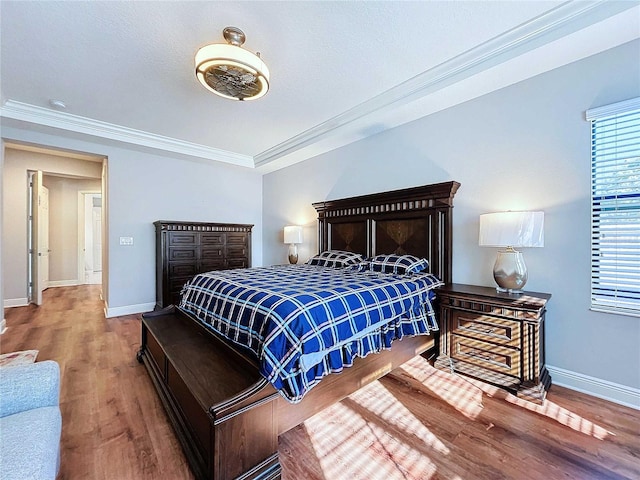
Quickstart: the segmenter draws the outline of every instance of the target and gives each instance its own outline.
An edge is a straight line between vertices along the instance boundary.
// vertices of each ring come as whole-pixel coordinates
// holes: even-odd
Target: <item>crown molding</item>
[[[99,137],[185,155],[247,167],[254,167],[254,162],[252,156],[240,154],[150,133],[71,114],[57,111],[12,100],[7,100],[0,110],[0,117],[36,124]]]
[[[608,2],[603,0],[595,2],[570,1],[432,68],[332,118],[258,154],[254,158],[256,167],[261,167],[322,140],[352,124],[374,114],[378,115],[419,99],[532,50],[629,9],[638,6],[638,2]]]

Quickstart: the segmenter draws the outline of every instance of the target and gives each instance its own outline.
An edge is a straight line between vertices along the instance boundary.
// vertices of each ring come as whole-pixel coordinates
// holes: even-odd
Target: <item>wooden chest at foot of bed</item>
[[[142,346],[138,354],[138,360],[144,363],[168,415],[195,475],[199,479],[225,480],[234,478],[253,479],[275,479],[280,477],[281,470],[277,450],[278,427],[277,402],[279,395],[261,376],[254,361],[242,355],[198,326],[173,307],[142,315]]]

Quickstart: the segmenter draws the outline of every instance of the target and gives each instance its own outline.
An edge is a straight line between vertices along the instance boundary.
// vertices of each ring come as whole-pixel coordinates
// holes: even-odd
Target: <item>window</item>
[[[587,120],[591,121],[591,206],[592,235],[591,240],[591,309],[640,316],[640,97],[587,111]]]

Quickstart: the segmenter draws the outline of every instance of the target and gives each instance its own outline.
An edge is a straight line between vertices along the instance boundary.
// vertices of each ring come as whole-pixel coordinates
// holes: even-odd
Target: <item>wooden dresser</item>
[[[544,322],[547,303],[551,295],[543,293],[527,292],[520,294],[498,293],[495,288],[457,284],[448,284],[437,290],[440,312],[440,353],[434,365],[438,368],[470,376],[495,385],[533,402],[542,403],[551,384],[551,379],[545,366],[544,345]]]
[[[240,224],[161,221],[154,222],[156,230],[156,309],[179,303],[180,292],[184,284],[196,274],[207,271],[238,268],[247,268],[251,266],[251,230],[253,225]]]

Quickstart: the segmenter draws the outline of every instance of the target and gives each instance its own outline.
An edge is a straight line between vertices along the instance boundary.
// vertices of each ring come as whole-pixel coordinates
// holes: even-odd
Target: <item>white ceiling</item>
[[[531,76],[640,37],[640,7],[637,1],[578,2],[538,1],[244,1],[239,2],[133,1],[32,2],[1,0],[1,88],[3,125],[32,124],[89,134],[207,159],[258,168],[267,172],[407,122]],[[259,52],[271,71],[271,88],[264,98],[249,102],[234,102],[211,94],[198,83],[194,74],[194,54],[201,45],[222,41],[222,29],[227,26],[237,26],[247,34],[246,49]],[[63,113],[50,108],[49,99],[62,100],[68,107]]]

